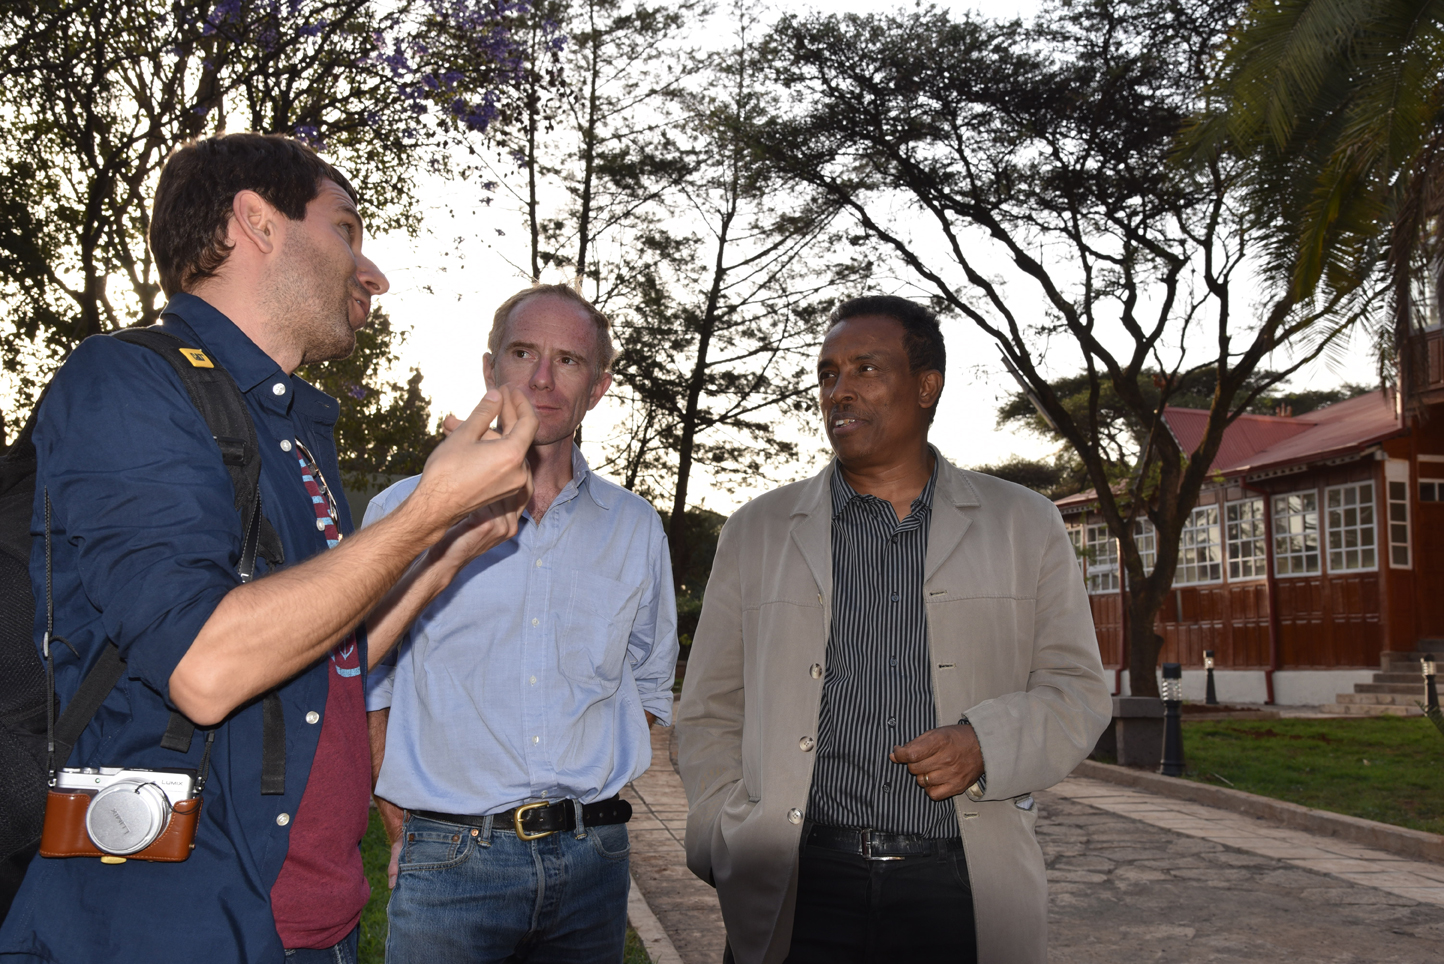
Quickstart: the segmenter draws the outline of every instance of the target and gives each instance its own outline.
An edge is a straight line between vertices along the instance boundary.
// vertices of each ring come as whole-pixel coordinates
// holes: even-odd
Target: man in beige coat
[[[1042,964],[1046,956],[1046,883],[1031,793],[1059,782],[1087,754],[1109,719],[1110,706],[1084,588],[1061,518],[1046,498],[1011,483],[955,468],[927,444],[927,432],[943,382],[943,340],[931,313],[901,298],[871,297],[846,302],[835,313],[819,359],[820,408],[836,458],[819,476],[763,495],[735,513],[722,531],[688,667],[678,716],[679,764],[690,804],[686,841],[689,868],[716,886],[728,933],[729,957],[741,964],[910,960]]]

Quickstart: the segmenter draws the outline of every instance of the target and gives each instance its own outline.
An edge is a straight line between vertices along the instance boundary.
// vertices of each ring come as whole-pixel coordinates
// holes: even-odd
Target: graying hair
[[[534,284],[510,296],[496,310],[488,340],[488,350],[495,359],[501,349],[506,325],[512,312],[524,302],[538,296],[555,296],[583,308],[596,327],[597,355],[593,360],[597,365],[596,375],[610,371],[620,352],[615,349],[611,337],[611,324],[606,316],[574,288],[563,284]]]

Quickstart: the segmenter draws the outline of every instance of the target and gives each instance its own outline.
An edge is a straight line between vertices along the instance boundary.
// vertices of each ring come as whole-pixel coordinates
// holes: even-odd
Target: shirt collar
[[[877,499],[876,496],[860,494],[847,483],[839,465],[834,465],[831,481],[831,494],[833,514],[834,519],[841,516],[847,506],[855,500]],[[912,501],[909,513],[922,515],[930,513],[937,481],[939,466],[942,460],[933,448],[934,468],[920,495]]]
[[[178,293],[171,298],[163,311],[163,316],[175,316],[193,332],[206,350],[229,372],[243,392],[247,392],[268,379],[289,379],[276,362],[262,350],[224,314],[199,297],[186,293]]]
[[[571,451],[572,477],[553,502],[553,507],[569,501],[585,490],[596,505],[603,509],[610,509],[610,500],[606,498],[602,486],[595,484],[588,464],[577,445],[573,443]]]
[[[170,299],[162,313],[162,320],[178,321],[194,335],[194,340],[230,374],[244,394],[264,385],[282,385],[285,390],[279,394],[269,387],[258,394],[265,407],[278,411],[287,411],[293,403],[309,414],[328,424],[333,424],[339,414],[339,403],[298,377],[288,375],[228,317],[198,296],[179,292]]]

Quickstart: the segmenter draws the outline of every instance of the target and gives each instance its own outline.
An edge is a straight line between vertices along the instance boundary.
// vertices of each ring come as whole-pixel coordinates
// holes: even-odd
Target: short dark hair
[[[161,172],[154,201],[149,240],[166,297],[191,289],[197,282],[214,276],[230,252],[225,240],[235,195],[244,190],[253,190],[291,221],[304,220],[307,205],[319,195],[322,181],[332,180],[359,204],[358,195],[344,176],[307,146],[286,136],[237,133],[199,139],[183,145],[170,155]]]
[[[828,330],[851,318],[873,315],[891,318],[899,323],[904,330],[904,345],[912,373],[934,369],[946,377],[946,350],[937,315],[923,305],[897,296],[874,295],[854,298],[844,302],[831,313],[827,326]],[[936,416],[936,401],[929,413],[929,423]]]

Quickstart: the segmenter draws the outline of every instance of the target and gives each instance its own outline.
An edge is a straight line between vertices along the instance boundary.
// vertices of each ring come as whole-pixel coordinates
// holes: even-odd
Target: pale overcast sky
[[[368,251],[389,275],[392,291],[377,301],[410,336],[401,356],[404,367],[419,366],[425,376],[424,390],[433,398],[433,414],[468,412],[482,392],[481,363],[489,321],[496,305],[528,281],[516,265],[526,262],[525,231],[519,213],[499,195],[488,208],[480,195],[469,199],[462,185],[439,183],[433,187],[438,200],[419,237],[383,236],[368,241]],[[995,430],[995,408],[1014,386],[1003,370],[992,342],[962,318],[950,318],[943,324],[949,352],[947,382],[932,437],[944,455],[964,466],[1000,461],[1013,454],[1042,458],[1051,447],[1032,436]],[[1294,380],[1296,385],[1324,386],[1347,380],[1368,383],[1374,378],[1373,363],[1362,343],[1331,367],[1320,363]],[[691,502],[728,513],[759,491],[755,488],[729,493],[713,488],[704,477],[694,484]],[[584,452],[595,465],[601,455],[597,446],[615,424],[616,410],[605,400],[586,422]],[[842,0],[827,5],[780,3],[778,9],[877,10],[881,4]],[[1035,9],[1035,1],[1010,3],[952,4],[1009,16]],[[917,291],[905,275],[878,278],[877,290],[904,295]],[[811,463],[780,469],[781,475],[801,475],[825,456],[824,441],[816,437],[805,444],[815,455]]]

